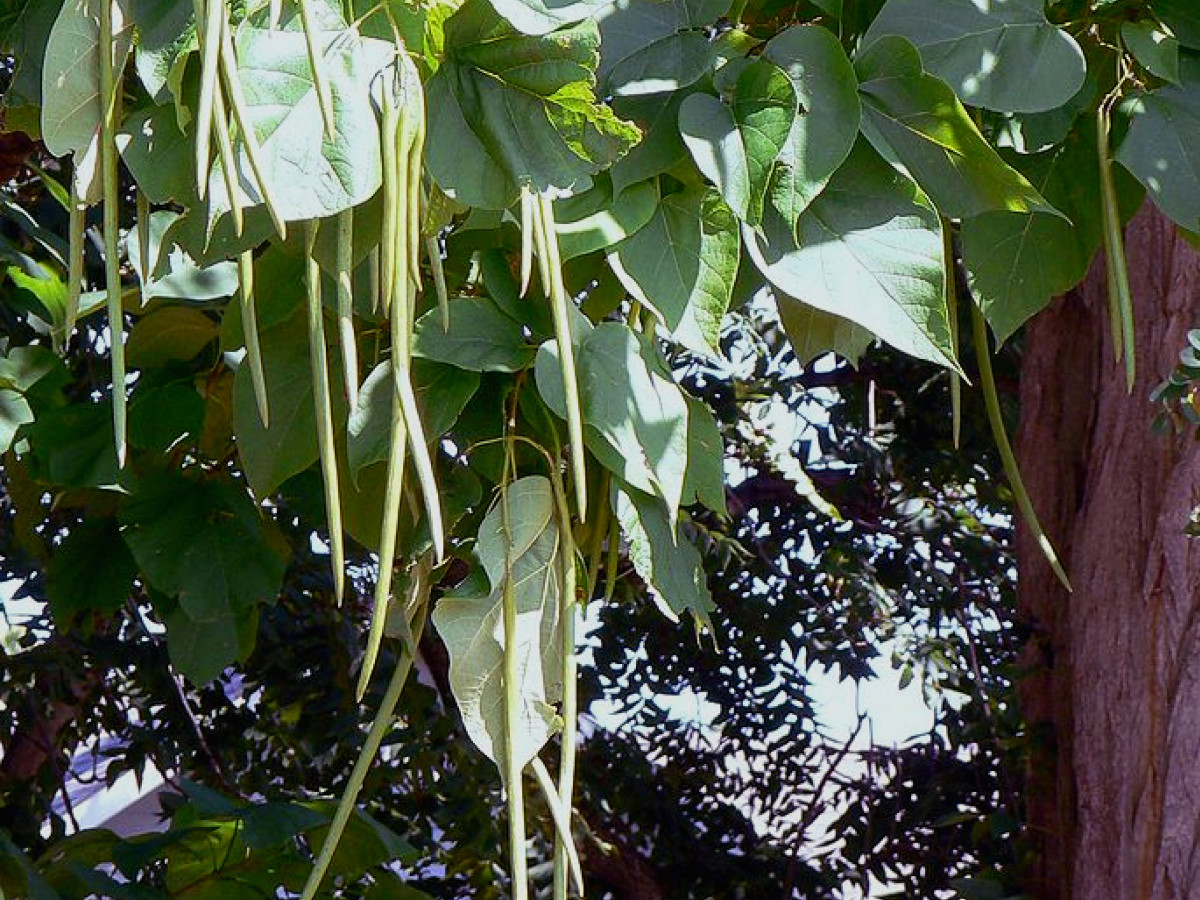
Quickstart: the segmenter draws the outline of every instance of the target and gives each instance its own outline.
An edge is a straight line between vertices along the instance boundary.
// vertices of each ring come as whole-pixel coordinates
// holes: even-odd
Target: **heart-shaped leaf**
[[[791,129],[796,110],[796,93],[787,75],[777,66],[765,60],[758,60],[744,66],[735,83],[728,103],[708,94],[698,93],[687,97],[679,109],[679,127],[684,141],[701,172],[714,183],[727,204],[741,220],[753,225],[761,220],[764,201],[774,167]]]
[[[740,243],[737,222],[715,191],[698,186],[663,198],[648,225],[615,246],[616,271],[626,289],[657,314],[672,336],[682,345],[700,354],[718,354],[721,324],[731,298],[739,261]]]
[[[767,217],[760,237],[744,227],[743,235],[758,267],[781,291],[819,309],[853,321],[906,353],[947,366],[955,367],[944,289],[943,241],[938,213],[915,185],[885,162],[867,143],[860,141],[826,188],[801,217],[798,224],[799,242],[794,241],[792,227],[777,215]]]
[[[504,489],[479,528],[476,551],[486,577],[483,594],[464,593],[444,596],[433,611],[433,621],[450,655],[450,681],[467,733],[476,745],[506,773],[506,720],[510,721],[516,739],[511,749],[520,768],[533,759],[557,727],[552,705],[561,697],[561,646],[559,610],[563,581],[560,539],[551,484],[545,477],[533,476],[518,480]],[[507,709],[503,674],[505,646],[510,641],[518,659],[517,709]],[[516,611],[515,634],[505,634],[503,608],[505,592],[509,592]]]
[[[889,0],[873,21],[863,41],[864,48],[885,35],[897,35],[909,39],[919,50],[927,70],[950,84],[961,99],[968,104],[1006,112],[1035,112],[1053,109],[1065,103],[1082,86],[1087,66],[1081,48],[1072,36],[1046,20],[1044,0],[913,0]]]
[[[593,78],[597,61],[598,33],[594,24],[586,23],[563,29],[545,38],[516,33],[484,0],[468,0],[446,23],[446,59],[427,86],[428,106],[432,110],[427,141],[427,167],[442,189],[462,203],[493,209],[506,208],[516,197],[520,186],[529,185],[538,193],[553,187],[567,192],[586,189],[591,177],[627,151],[641,137],[635,127],[618,119],[611,109],[596,101]]]
[[[948,85],[923,70],[918,50],[903,37],[881,38],[855,60],[863,102],[863,133],[885,158],[898,158],[944,216],[967,217],[991,210],[1056,212],[1020,174],[1006,164],[984,139]]]
[[[851,151],[858,134],[861,112],[855,72],[840,43],[832,32],[818,26],[796,26],[781,32],[766,45],[763,55],[783,70],[793,85],[798,101],[798,112],[779,155],[770,197],[772,203],[786,221],[795,222],[806,207],[820,192]]]

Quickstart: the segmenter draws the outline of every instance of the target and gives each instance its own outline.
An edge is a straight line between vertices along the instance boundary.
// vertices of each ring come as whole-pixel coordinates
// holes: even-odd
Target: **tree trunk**
[[[1200,258],[1155,211],[1144,208],[1127,229],[1127,248],[1135,305],[1138,378],[1132,394],[1126,392],[1123,365],[1114,361],[1108,329],[1104,269],[1099,259],[1085,283],[1040,317],[1029,331],[1022,371],[1018,455],[1033,500],[1073,579],[1073,594],[1059,587],[1027,530],[1019,529],[1019,603],[1035,632],[1025,654],[1030,673],[1022,685],[1022,698],[1037,744],[1028,792],[1031,823],[1039,856],[1029,887],[1036,900],[1195,900],[1200,897],[1200,542],[1184,534],[1190,511],[1200,502],[1200,444],[1190,436],[1164,438],[1149,431],[1155,410],[1147,395],[1175,367],[1189,328],[1200,326]]]

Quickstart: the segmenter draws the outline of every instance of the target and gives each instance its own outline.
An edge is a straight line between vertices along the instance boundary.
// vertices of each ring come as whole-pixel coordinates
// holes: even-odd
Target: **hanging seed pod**
[[[336,599],[340,605],[344,594],[345,572],[345,558],[332,406],[324,332],[319,267],[314,257],[314,248],[317,228],[314,222],[307,224],[306,245],[306,278],[309,344],[319,449],[324,485]]]
[[[113,388],[113,408],[114,438],[118,467],[124,468],[126,456],[127,379],[125,362],[122,293],[118,244],[120,197],[116,135],[120,96],[114,66],[113,0],[101,0],[99,46],[100,66],[99,79],[100,95],[103,106],[100,139],[100,150],[103,192],[103,208],[107,312],[109,321]]]

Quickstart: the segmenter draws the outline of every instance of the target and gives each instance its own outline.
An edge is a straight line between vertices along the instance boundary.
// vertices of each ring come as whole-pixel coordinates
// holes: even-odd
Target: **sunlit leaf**
[[[505,773],[505,716],[513,718],[515,761],[523,768],[543,746],[557,727],[553,704],[560,698],[561,646],[558,616],[562,582],[560,541],[551,482],[537,475],[518,480],[501,493],[480,526],[476,551],[491,590],[485,595],[447,595],[438,602],[433,614],[434,623],[450,654],[450,681],[467,732],[473,742]],[[519,704],[506,712],[504,674],[505,641],[511,641],[517,655],[520,681],[513,688]],[[503,602],[506,590],[511,592],[516,611],[516,632],[509,636],[504,632]]]

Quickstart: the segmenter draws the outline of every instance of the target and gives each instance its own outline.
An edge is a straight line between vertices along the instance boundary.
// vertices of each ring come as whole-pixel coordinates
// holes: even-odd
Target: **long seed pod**
[[[336,219],[337,229],[336,245],[337,249],[337,291],[339,332],[343,363],[343,370],[346,395],[351,408],[356,405],[358,396],[358,362],[357,345],[353,319],[353,290],[352,286],[353,264],[353,209],[348,209],[339,213]]]
[[[239,254],[237,262],[239,281],[240,308],[245,346],[257,408],[264,428],[269,425],[269,404],[257,323],[254,273],[253,250],[247,250]]]
[[[577,687],[577,660],[575,650],[576,595],[577,583],[577,553],[567,498],[557,468],[551,466],[550,470],[559,534],[559,554],[563,574],[560,586],[561,672],[563,698],[561,712],[563,723],[558,784],[556,802],[561,811],[555,816],[556,834],[554,861],[554,900],[566,900],[568,891],[568,873],[575,877],[577,893],[583,894],[582,874],[570,827],[576,764],[576,735],[578,712]],[[535,766],[542,766],[541,759],[534,759]]]
[[[410,180],[411,170],[410,159],[418,132],[417,124],[402,96],[397,115],[397,144],[395,208],[392,212],[395,218],[393,251],[395,256],[392,307],[392,316],[396,315],[395,303],[405,302],[405,316],[411,316],[410,298],[415,298],[414,287],[419,284],[419,273],[412,271],[410,257],[411,234],[409,226],[409,204],[419,202],[419,196],[412,193]]]
[[[609,527],[607,552],[605,559],[605,580],[603,594],[603,601],[606,605],[611,602],[615,594],[620,558],[620,524],[614,515],[610,520]]]
[[[235,235],[240,237],[244,229],[244,214],[235,153],[233,147],[224,101],[221,91],[215,90],[213,114],[223,178],[228,196]]]
[[[556,847],[554,893],[555,900],[563,900],[567,897],[568,875],[577,894],[583,897],[584,887],[581,864],[570,830],[571,812],[556,792],[553,781],[545,765],[540,758],[535,757],[530,765],[546,800],[556,830]],[[563,862],[559,863],[558,854],[561,847]]]
[[[408,244],[408,262],[410,277],[418,285],[421,279],[420,272],[421,226],[423,153],[425,140],[426,126],[423,93],[418,92],[416,97],[407,98],[408,113],[415,127],[408,156],[407,183],[409,200],[406,208],[407,214]]]
[[[525,847],[526,837],[522,767],[514,751],[518,741],[518,724],[515,712],[520,706],[520,664],[517,648],[517,614],[512,565],[512,529],[509,505],[508,486],[513,475],[513,441],[511,432],[506,440],[506,465],[500,492],[505,549],[502,595],[505,780],[509,821],[509,855],[512,884],[512,900],[528,900],[528,873]]]
[[[1136,376],[1136,359],[1133,302],[1129,279],[1120,214],[1109,153],[1109,116],[1107,106],[1102,103],[1097,115],[1097,134],[1103,227],[1112,340],[1117,360],[1124,354],[1127,391],[1132,392]]]
[[[382,288],[381,259],[378,244],[370,249],[367,261],[369,292],[372,312],[377,314],[381,306]]]
[[[449,297],[440,245],[437,236],[433,236],[426,239],[425,243],[442,323],[443,331],[448,331],[450,327]]]
[[[153,262],[150,258],[151,249],[150,242],[150,225],[151,211],[149,198],[141,188],[136,187],[136,215],[138,238],[138,245],[141,268],[140,276],[144,287],[149,282],[153,274]]]
[[[1042,527],[1027,491],[1005,429],[989,353],[986,324],[982,313],[972,303],[971,308],[974,340],[981,382],[989,423],[1007,475],[1020,511],[1054,573],[1068,591],[1072,590],[1070,581],[1051,542]]]
[[[395,395],[393,399],[399,405],[406,427],[415,470],[421,490],[437,560],[441,562],[445,557],[445,537],[442,510],[432,460],[412,385],[408,357],[411,340],[411,320],[400,312],[408,306],[406,298],[393,301],[392,318],[392,355]]]
[[[227,20],[221,30],[220,66],[230,108],[244,146],[248,162],[256,180],[264,203],[280,238],[286,239],[286,225],[279,210],[262,158],[262,150],[257,138],[239,75],[231,28]]]
[[[398,210],[398,176],[397,157],[398,121],[395,92],[394,75],[385,69],[381,76],[381,102],[382,175],[383,208],[381,228],[380,273],[380,292],[383,314],[387,316],[396,288],[396,259],[395,252],[397,236]]]
[[[562,368],[575,495],[580,519],[585,518],[587,511],[586,459],[583,435],[583,417],[570,324],[570,302],[563,281],[551,199],[544,194],[537,197],[540,214],[539,234],[542,252],[546,255],[549,272],[548,293],[552,309],[555,333]]]
[[[115,137],[118,117],[119,91],[114,69],[113,0],[101,0],[99,47],[100,64],[99,83],[101,100],[104,106],[101,123],[100,146],[104,208],[103,212],[107,309],[109,321],[113,387],[113,413],[114,435],[118,467],[123,469],[126,457],[126,421],[127,409],[121,277],[118,244],[120,197],[118,174],[118,157]]]
[[[520,218],[521,240],[520,275],[520,296],[525,296],[531,282],[535,227],[534,205],[535,201],[530,185],[522,185],[520,193]]]
[[[335,591],[335,596],[339,605],[344,595],[345,558],[332,406],[324,332],[319,265],[314,257],[316,232],[316,223],[308,222],[306,238],[306,277],[310,356],[319,446],[329,531]]]
[[[195,123],[196,127],[195,150],[196,182],[198,195],[202,200],[206,197],[209,165],[211,154],[211,136],[216,98],[220,47],[221,24],[225,19],[224,0],[194,0],[202,63]]]
[[[304,35],[318,101],[327,136],[332,139],[336,132],[333,108],[333,101],[331,88],[323,54],[317,42],[317,33],[311,6],[311,0],[297,0]]]
[[[313,900],[332,861],[338,845],[352,814],[366,777],[385,738],[392,727],[396,707],[411,671],[414,660],[412,647],[408,647],[396,666],[378,711],[371,725],[342,795],[300,899]],[[424,628],[428,591],[428,564],[419,562],[415,569],[405,615],[410,633],[414,635],[413,647],[418,642]]]
[[[383,92],[385,141],[392,120],[387,111],[390,105],[395,111],[394,191],[389,195],[386,182],[389,165],[387,142],[384,147],[385,196],[384,201],[385,240],[383,249],[385,278],[391,272],[392,284],[390,308],[392,339],[392,361],[396,397],[405,420],[414,467],[420,486],[438,561],[444,559],[445,539],[439,492],[437,488],[433,463],[419,414],[410,374],[410,356],[416,291],[419,285],[419,271],[412,270],[410,250],[412,222],[418,222],[417,237],[419,241],[419,219],[413,220],[409,205],[420,203],[419,165],[414,166],[413,157],[420,158],[423,127],[421,123],[422,110],[405,92],[399,97],[385,75]],[[402,57],[397,61],[397,72],[404,61]],[[411,182],[416,172],[417,184]]]
[[[393,395],[387,475],[384,502],[384,509],[380,532],[379,567],[376,585],[372,618],[364,659],[357,684],[356,696],[360,703],[365,694],[376,663],[387,623],[392,581],[406,461],[407,430],[398,399]]]
[[[62,333],[58,345],[59,352],[63,349],[69,341],[77,320],[83,280],[84,265],[86,218],[87,205],[80,200],[74,178],[70,178],[70,186],[69,231],[67,296]]]
[[[268,19],[268,25],[269,29],[274,30],[279,27],[282,15],[283,0],[270,0],[269,4]]]

